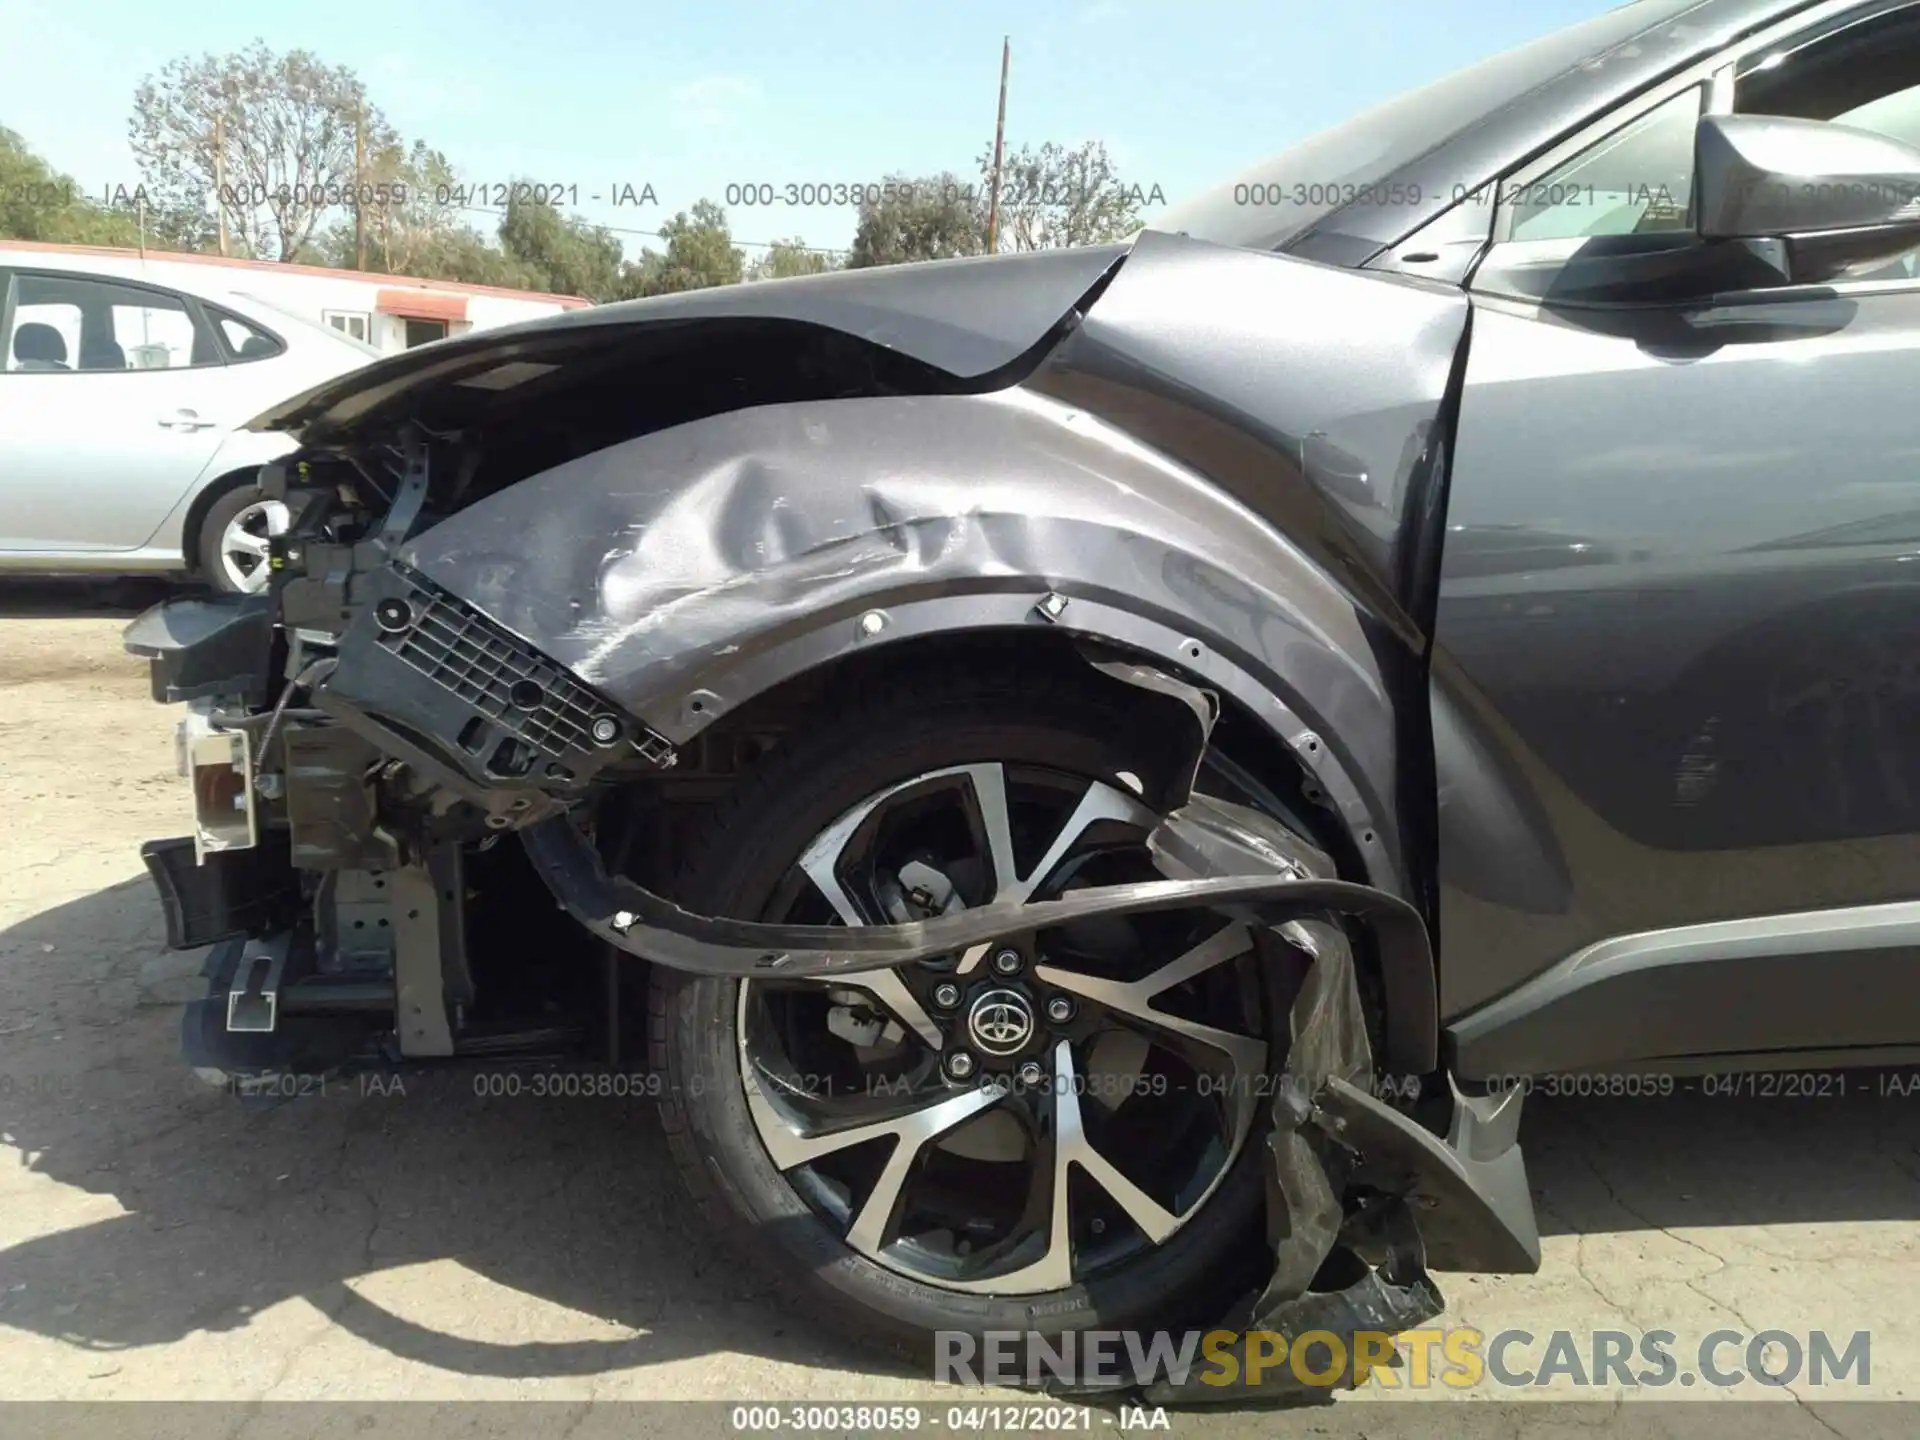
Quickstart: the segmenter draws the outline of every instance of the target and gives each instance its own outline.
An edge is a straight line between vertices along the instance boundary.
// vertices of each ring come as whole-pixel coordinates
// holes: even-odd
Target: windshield
[[[1586,61],[1697,5],[1701,0],[1638,0],[1485,60],[1389,100],[1261,162],[1159,217],[1153,228],[1225,245],[1264,249],[1277,248],[1309,226],[1468,127]]]

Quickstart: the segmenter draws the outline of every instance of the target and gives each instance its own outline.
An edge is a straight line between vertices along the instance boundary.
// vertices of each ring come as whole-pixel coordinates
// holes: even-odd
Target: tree
[[[424,277],[521,289],[554,289],[550,277],[535,273],[467,225],[461,224],[438,236],[417,256],[412,273]]]
[[[247,49],[225,56],[178,57],[142,81],[136,92],[128,139],[142,170],[144,187],[163,210],[223,208],[239,252],[290,261],[308,246],[322,217],[352,197],[357,124],[376,149],[392,142],[390,126],[367,103],[365,86],[349,68],[327,66],[305,49],[278,55],[258,40]]]
[[[1026,145],[1003,157],[998,210],[998,249],[1021,251],[1105,243],[1123,238],[1139,228],[1140,205],[1166,201],[1158,186],[1149,188],[1121,181],[1102,142],[1089,141],[1070,147],[1049,141],[1036,148]],[[989,147],[978,160],[984,189],[991,184],[992,153]]]
[[[743,253],[733,244],[725,209],[709,199],[702,199],[662,224],[661,234],[666,243],[664,254],[648,249],[626,268],[624,291],[630,296],[658,295],[736,283],[746,278]]]
[[[872,187],[859,205],[856,231],[847,265],[851,268],[980,254],[984,248],[984,212],[978,187],[962,182],[951,171],[915,179],[894,174]]]
[[[369,261],[388,273],[413,273],[437,244],[460,228],[467,228],[454,201],[456,173],[448,157],[417,139],[404,151],[397,140],[369,156],[355,198],[362,208],[361,217]]]
[[[822,273],[835,268],[834,258],[827,252],[808,248],[800,238],[772,242],[765,254],[753,261],[748,269],[747,278],[751,280],[779,279]]]
[[[181,252],[213,252],[217,250],[217,229],[215,217],[199,205],[174,203],[142,206],[133,213],[145,248]]]
[[[322,263],[394,274],[427,274],[437,254],[463,247],[459,232],[479,241],[455,202],[455,172],[447,156],[416,139],[408,148],[396,137],[384,136],[378,149],[369,149],[348,210],[318,239],[317,250]],[[354,204],[359,206],[360,235],[356,235]],[[364,266],[359,261],[364,238]]]
[[[592,225],[576,217],[563,216],[555,207],[526,198],[518,185],[511,186],[508,207],[498,227],[501,250],[527,273],[533,286],[557,293],[577,295],[599,302],[620,298],[623,293],[623,250],[617,237],[601,226]]]
[[[75,180],[53,169],[14,132],[0,126],[0,237],[47,242],[131,246],[139,240],[137,217],[132,211],[100,205],[82,193]]]

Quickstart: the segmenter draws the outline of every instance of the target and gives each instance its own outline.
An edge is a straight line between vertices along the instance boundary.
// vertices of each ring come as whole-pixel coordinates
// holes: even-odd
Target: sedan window
[[[194,326],[183,305],[167,296],[130,296],[110,305],[113,347],[103,347],[92,365],[83,358],[82,369],[102,368],[155,369],[180,368],[193,364]],[[124,358],[122,366],[112,365],[116,348]]]
[[[283,353],[286,347],[283,342],[252,324],[226,311],[209,307],[209,312],[218,327],[230,353],[240,362],[271,357]]]
[[[83,276],[25,272],[16,276],[16,302],[10,334],[3,349],[8,372],[89,372],[170,369],[222,363],[213,335],[182,297],[163,291]]]

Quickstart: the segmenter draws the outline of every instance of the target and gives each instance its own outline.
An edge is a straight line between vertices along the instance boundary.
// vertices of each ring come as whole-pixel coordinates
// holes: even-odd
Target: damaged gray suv
[[[194,833],[145,848],[177,946],[211,945],[209,995],[185,1016],[190,1063],[243,1081],[433,1063],[604,1066],[658,1097],[682,1176],[707,1213],[818,1314],[896,1351],[927,1352],[933,1333],[1243,1326],[1352,1333],[1412,1325],[1441,1306],[1428,1270],[1529,1270],[1539,1250],[1516,1134],[1524,1076],[1577,1071],[1658,1095],[1704,1072],[1907,1059],[1920,1052],[1920,754],[1912,382],[1920,352],[1920,4],[1641,0],[1389,103],[1196,200],[1130,243],[752,284],[580,311],[390,357],[256,420],[300,444],[264,481],[290,516],[261,595],[169,601],[129,627],[161,701],[181,703]]]

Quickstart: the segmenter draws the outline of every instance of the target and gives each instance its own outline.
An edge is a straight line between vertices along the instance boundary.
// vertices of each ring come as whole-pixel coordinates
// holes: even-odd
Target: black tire
[[[238,593],[241,589],[228,574],[221,553],[222,540],[229,524],[243,511],[267,498],[257,485],[239,483],[214,500],[202,517],[196,539],[196,561],[200,577],[212,588],[221,593]]]
[[[1196,1325],[1213,1321],[1258,1272],[1264,1147],[1256,1130],[1201,1212],[1156,1249],[1066,1290],[1024,1297],[966,1294],[913,1280],[850,1249],[773,1167],[754,1126],[743,1091],[737,1045],[738,982],[653,968],[649,1016],[650,1061],[665,1080],[661,1111],[676,1164],[697,1205],[741,1254],[764,1268],[792,1303],[863,1343],[920,1360],[934,1351],[934,1331],[1062,1331]],[[811,839],[849,808],[894,783],[945,766],[988,760],[1054,767],[1090,777],[1152,776],[1169,748],[1140,723],[1139,705],[1123,688],[1103,680],[1010,669],[904,679],[823,715],[819,728],[777,749],[711,816],[689,853],[678,889],[684,902],[710,913],[755,918]]]

